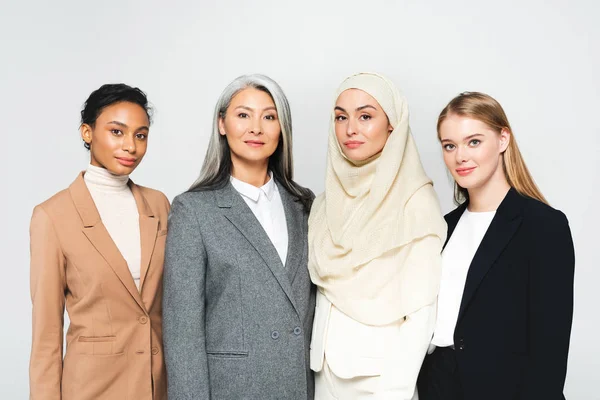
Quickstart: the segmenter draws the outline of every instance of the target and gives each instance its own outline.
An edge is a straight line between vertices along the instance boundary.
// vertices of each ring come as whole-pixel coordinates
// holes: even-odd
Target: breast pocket
[[[79,336],[77,340],[77,354],[94,355],[118,355],[123,354],[123,350],[117,346],[117,337],[113,335],[108,335],[104,336]]]

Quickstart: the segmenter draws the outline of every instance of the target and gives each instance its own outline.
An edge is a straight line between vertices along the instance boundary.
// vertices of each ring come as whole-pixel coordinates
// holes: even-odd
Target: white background
[[[135,182],[164,191],[170,199],[187,188],[197,177],[208,141],[214,104],[222,89],[239,74],[261,72],[279,82],[290,99],[294,121],[294,144],[296,179],[316,192],[323,191],[327,131],[334,90],[344,77],[358,71],[376,71],[389,76],[406,93],[411,109],[411,125],[426,168],[435,183],[444,211],[452,210],[451,187],[436,138],[435,125],[438,113],[454,95],[466,90],[487,92],[499,100],[506,110],[530,170],[551,204],[567,213],[576,245],[576,303],[566,393],[568,399],[600,399],[595,381],[600,371],[598,288],[600,280],[596,234],[600,220],[598,194],[600,163],[598,118],[600,107],[600,4],[596,1],[325,1],[170,1],[52,1],[0,1],[0,107],[2,220],[0,302],[2,307],[0,399],[26,399],[28,395],[28,366],[31,331],[30,321],[28,224],[34,206],[70,184],[80,170],[85,169],[89,157],[78,135],[80,107],[91,91],[107,82],[124,82],[144,89],[156,109],[147,156],[133,176]]]

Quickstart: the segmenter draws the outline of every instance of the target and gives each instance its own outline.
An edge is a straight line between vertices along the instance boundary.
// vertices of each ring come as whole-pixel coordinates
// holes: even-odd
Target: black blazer
[[[497,211],[473,259],[469,269],[454,335],[457,364],[465,400],[521,399],[525,400],[564,400],[563,389],[565,380],[573,309],[574,249],[568,222],[564,214],[539,201],[520,195],[515,189],[510,189]],[[466,202],[445,216],[448,226],[449,239],[467,206]]]

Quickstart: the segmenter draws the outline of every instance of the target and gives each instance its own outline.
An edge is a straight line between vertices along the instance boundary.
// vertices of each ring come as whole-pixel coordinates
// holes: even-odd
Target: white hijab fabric
[[[336,99],[346,89],[361,89],[376,99],[387,115],[393,129],[381,153],[364,162],[355,163],[345,157],[336,138],[333,111],[330,128],[325,192],[314,201],[309,220],[309,269],[312,280],[323,294],[341,311],[359,322],[370,325],[385,325],[399,320],[411,313],[435,301],[439,289],[441,250],[446,234],[446,227],[431,180],[425,174],[408,122],[409,115],[407,102],[392,82],[377,74],[361,73],[347,78],[338,89]],[[440,241],[421,241],[430,236],[436,237]]]

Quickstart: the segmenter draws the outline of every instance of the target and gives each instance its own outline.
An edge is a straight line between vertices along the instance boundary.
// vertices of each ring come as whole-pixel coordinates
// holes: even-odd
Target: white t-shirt
[[[454,333],[462,299],[467,276],[471,262],[477,250],[495,215],[496,211],[486,212],[470,212],[466,208],[457,225],[442,254],[442,272],[440,290],[438,298],[438,310],[436,324],[432,344],[442,348],[454,345]]]

